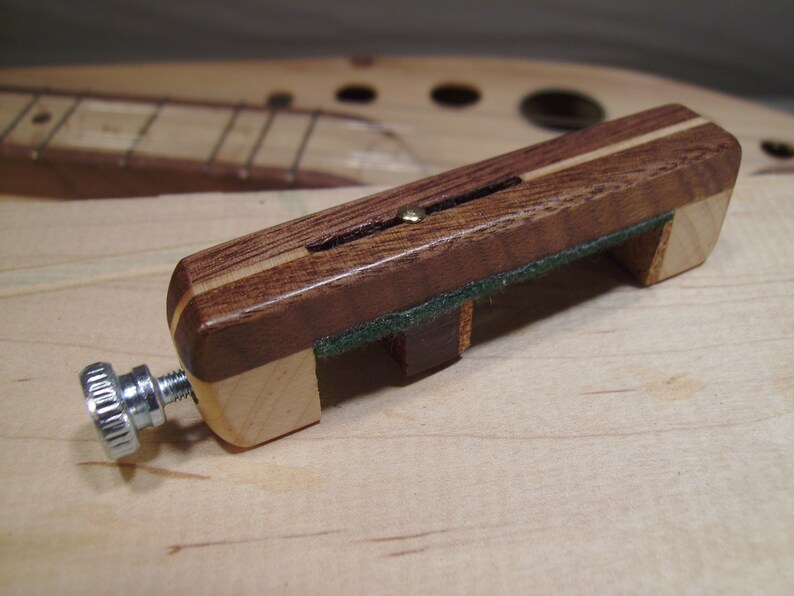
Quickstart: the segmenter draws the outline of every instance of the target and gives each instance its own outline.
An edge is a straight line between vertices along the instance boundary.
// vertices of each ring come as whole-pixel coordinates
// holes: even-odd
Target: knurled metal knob
[[[152,375],[148,367],[144,365],[133,368],[130,373],[118,376],[109,363],[98,362],[86,367],[80,375],[88,411],[96,427],[108,457],[114,460],[134,453],[139,447],[138,431],[144,427],[161,425],[166,421],[164,405],[194,394],[184,371],[179,370],[158,378]]]

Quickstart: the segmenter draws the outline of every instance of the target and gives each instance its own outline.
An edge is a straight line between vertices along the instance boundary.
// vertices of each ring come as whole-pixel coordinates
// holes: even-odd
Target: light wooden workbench
[[[163,305],[169,274],[178,258],[198,248],[363,194],[362,189],[73,202],[0,202],[0,591],[7,593],[255,593],[624,592],[791,593],[794,581],[794,198],[788,178],[771,175],[741,179],[715,252],[705,266],[654,287],[641,290],[607,257],[580,263],[511,290],[476,308],[474,345],[458,363],[407,384],[380,345],[321,364],[322,424],[256,449],[239,453],[210,434],[189,401],[170,406],[167,426],[142,432],[142,452],[118,465],[106,460],[84,408],[76,373],[89,362],[106,358],[121,372],[144,361],[160,374],[176,364]]]

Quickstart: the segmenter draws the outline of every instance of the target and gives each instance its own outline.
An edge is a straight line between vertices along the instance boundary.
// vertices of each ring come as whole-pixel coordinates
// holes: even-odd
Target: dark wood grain
[[[565,169],[432,214],[418,225],[396,225],[329,249],[316,252],[195,295],[187,302],[173,332],[182,363],[196,376],[211,383],[312,346],[320,338],[346,330],[382,315],[422,303],[432,297],[618,231],[734,186],[741,154],[737,140],[716,125],[708,123]],[[695,114],[679,106],[667,106],[414,183],[233,241],[181,261],[175,272],[169,292],[169,322],[193,284],[300,246],[307,246],[367,225],[392,219],[398,207],[411,202],[427,207],[562,160],[694,118]]]
[[[186,258],[176,269],[169,292],[167,310],[169,322],[181,297],[191,286],[223,274],[233,268],[244,267],[293,249],[318,244],[330,238],[347,234],[356,229],[392,219],[400,206],[410,203],[427,208],[492,185],[502,183],[519,173],[535,170],[572,156],[581,154],[697,117],[696,113],[680,105],[668,105],[573,133],[494,158],[456,169],[348,203],[342,208],[329,209],[221,244]]]
[[[469,347],[470,342],[472,318],[472,302],[467,302],[463,306],[444,312],[397,335],[388,341],[389,349],[407,376],[413,376],[447,363],[459,357],[462,352]]]
[[[45,156],[34,161],[27,148],[7,147],[0,157],[0,192],[12,195],[66,199],[141,197],[175,193],[220,191],[226,192],[287,189],[292,188],[325,188],[356,185],[358,181],[320,172],[301,170],[294,175],[287,169],[253,167],[246,179],[238,176],[238,168],[230,164],[214,164],[209,176],[201,171],[201,163],[193,161],[135,156],[126,167],[119,167],[119,156],[85,151],[69,151],[52,148],[47,150]]]

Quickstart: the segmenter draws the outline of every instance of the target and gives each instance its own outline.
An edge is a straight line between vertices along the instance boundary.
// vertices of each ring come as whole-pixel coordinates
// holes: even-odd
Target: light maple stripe
[[[182,313],[189,302],[195,296],[234,282],[257,274],[269,269],[308,255],[309,251],[303,247],[299,247],[263,260],[254,264],[250,264],[228,270],[222,274],[208,280],[194,284],[184,293],[174,311],[170,324],[170,332],[174,334]]]
[[[663,128],[629,139],[619,142],[588,152],[562,160],[534,170],[524,173],[519,176],[524,182],[533,180],[591,161],[615,154],[663,138],[709,123],[709,121],[701,117],[697,117],[692,119]]]

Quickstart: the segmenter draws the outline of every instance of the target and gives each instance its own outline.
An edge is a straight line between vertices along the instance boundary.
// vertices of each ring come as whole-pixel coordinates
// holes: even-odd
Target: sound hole
[[[460,108],[475,104],[479,101],[481,94],[479,90],[472,86],[464,84],[453,84],[449,83],[440,85],[434,88],[431,93],[431,97],[435,103],[443,106],[450,107]]]
[[[291,93],[284,91],[277,91],[270,94],[267,99],[267,105],[272,108],[284,108],[288,107],[292,104],[294,97]]]
[[[351,84],[340,88],[336,93],[336,99],[341,102],[350,103],[364,104],[373,102],[377,95],[376,90],[371,86],[360,84]]]
[[[603,121],[605,114],[603,107],[594,99],[586,95],[576,92],[564,90],[544,90],[526,96],[521,102],[519,108],[520,113],[531,123],[544,128],[563,131],[579,130]]]
[[[32,121],[33,123],[38,125],[40,124],[44,124],[50,121],[52,117],[50,112],[40,112],[33,116]]]
[[[788,143],[780,141],[767,140],[761,142],[761,148],[766,154],[779,159],[791,159],[794,155],[794,146]]]

